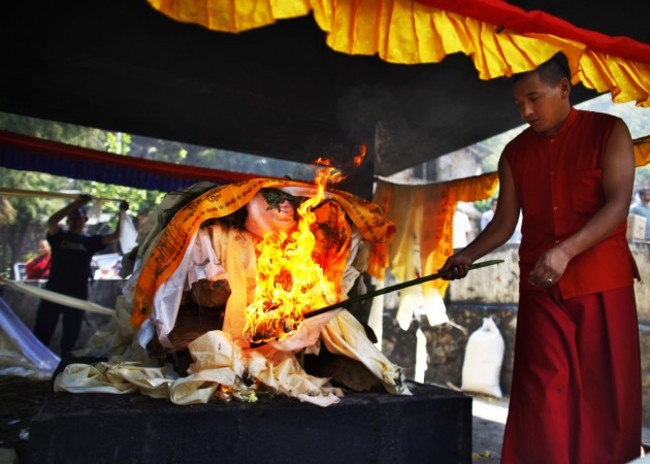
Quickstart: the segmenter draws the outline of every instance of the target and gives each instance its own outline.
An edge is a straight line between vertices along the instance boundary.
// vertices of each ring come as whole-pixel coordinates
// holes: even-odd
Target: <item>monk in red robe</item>
[[[51,254],[51,248],[47,240],[40,240],[38,244],[38,256],[37,256],[26,263],[25,267],[26,275],[26,279],[32,280],[45,279],[49,277]]]
[[[505,147],[499,163],[500,189],[496,214],[484,231],[464,249],[449,258],[442,269],[449,270],[451,279],[465,277],[469,264],[507,241],[515,229],[520,210],[523,216],[520,255],[520,293],[511,397],[502,453],[502,463],[576,464],[580,463],[621,464],[637,458],[641,450],[641,384],[638,327],[633,282],[638,273],[626,239],[626,222],[635,173],[632,140],[627,126],[620,118],[604,114],[577,110],[570,103],[570,76],[565,56],[557,55],[533,71],[514,77],[514,101],[521,116],[530,126]]]

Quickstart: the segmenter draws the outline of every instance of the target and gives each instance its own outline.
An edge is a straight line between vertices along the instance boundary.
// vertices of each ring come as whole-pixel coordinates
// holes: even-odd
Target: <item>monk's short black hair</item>
[[[541,64],[534,70],[517,74],[513,77],[513,81],[515,82],[532,73],[536,73],[542,81],[554,86],[558,84],[562,78],[567,78],[570,84],[571,80],[571,75],[567,57],[563,52],[557,52],[553,57]]]
[[[560,70],[564,77],[571,81],[571,75],[570,68],[568,60],[566,56],[563,52],[557,52],[549,61],[553,62],[555,65],[560,67]]]

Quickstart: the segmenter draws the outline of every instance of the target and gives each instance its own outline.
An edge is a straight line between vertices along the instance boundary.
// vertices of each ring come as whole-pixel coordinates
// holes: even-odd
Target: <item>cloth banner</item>
[[[478,176],[441,183],[422,185],[400,185],[382,180],[378,181],[373,201],[383,208],[389,220],[400,226],[388,245],[389,263],[391,272],[398,282],[405,282],[422,276],[436,273],[453,252],[452,239],[453,217],[457,202],[462,201],[475,201],[489,198],[493,195],[498,185],[498,176],[496,172]],[[438,279],[426,283],[421,286],[408,288],[400,293],[400,303],[397,316],[397,322],[403,330],[408,330],[416,307],[422,306],[430,325],[436,325],[448,322],[443,297],[449,284],[446,280]]]

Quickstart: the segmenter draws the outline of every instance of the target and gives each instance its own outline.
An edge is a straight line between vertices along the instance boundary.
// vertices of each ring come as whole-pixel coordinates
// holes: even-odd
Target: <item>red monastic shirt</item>
[[[527,277],[539,256],[582,228],[604,204],[605,200],[602,182],[601,155],[617,118],[610,115],[573,109],[559,131],[552,137],[544,136],[528,128],[505,147],[504,154],[512,172],[516,190],[522,209],[522,240],[519,252],[521,272],[521,290],[540,290],[530,284]],[[622,221],[606,239],[572,259],[557,284],[563,297],[568,298],[609,290],[631,285],[638,272],[626,239],[626,221]]]
[[[40,255],[26,263],[25,267],[26,275],[26,279],[48,279],[50,270],[51,255]]]

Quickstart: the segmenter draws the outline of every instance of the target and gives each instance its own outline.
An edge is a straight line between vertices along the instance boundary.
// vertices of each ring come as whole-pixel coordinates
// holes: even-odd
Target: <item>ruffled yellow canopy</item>
[[[637,167],[644,166],[650,163],[650,135],[633,140],[634,146],[635,164]]]
[[[638,106],[650,107],[650,45],[619,37],[614,38],[575,27],[559,19],[538,12],[534,15],[498,0],[476,0],[460,2],[448,0],[160,0],[148,0],[153,8],[178,21],[196,23],[212,30],[235,33],[269,25],[279,20],[304,16],[312,12],[319,27],[327,33],[327,43],[333,50],[347,54],[376,55],[387,62],[403,64],[437,63],[451,53],[463,53],[471,58],[480,78],[487,80],[533,69],[560,50],[568,56],[574,81],[599,92],[611,92],[613,101],[619,103],[635,101]]]

